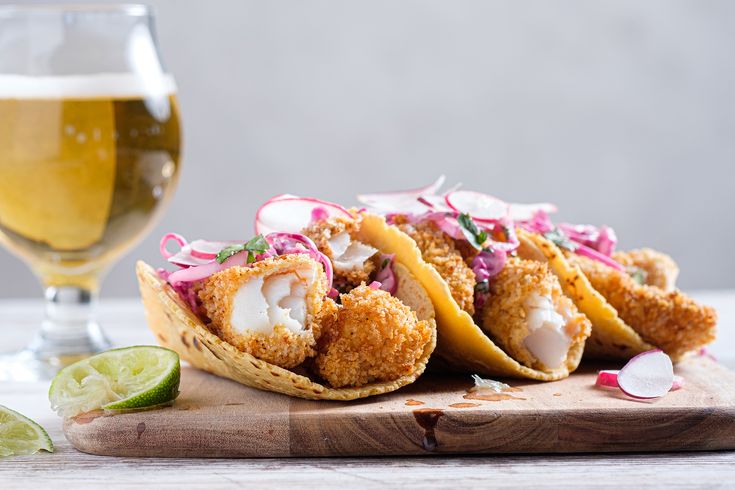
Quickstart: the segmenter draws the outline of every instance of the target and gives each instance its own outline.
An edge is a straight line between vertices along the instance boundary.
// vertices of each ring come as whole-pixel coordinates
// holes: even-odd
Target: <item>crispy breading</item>
[[[475,274],[471,268],[465,261],[460,250],[454,240],[439,229],[434,223],[427,221],[414,224],[407,223],[403,216],[396,216],[393,224],[413,239],[421,251],[423,260],[433,266],[448,285],[453,298],[461,309],[474,316],[474,290],[476,282]]]
[[[341,296],[342,305],[334,318],[323,323],[324,334],[320,342],[320,351],[314,361],[313,370],[334,387],[359,386],[378,381],[388,381],[412,373],[432,334],[430,322],[418,320],[416,314],[399,300],[382,290],[373,290],[364,284]]]
[[[204,310],[210,321],[208,328],[222,339],[241,350],[270,363],[285,368],[291,368],[301,364],[306,358],[316,355],[315,346],[321,332],[320,325],[321,315],[330,311],[324,307],[332,300],[325,300],[326,288],[326,280],[322,266],[303,254],[291,254],[254,263],[251,267],[231,267],[212,275],[202,283],[198,293]],[[290,273],[298,273],[306,268],[316,271],[314,284],[306,284],[306,319],[303,332],[294,332],[282,325],[275,325],[271,334],[249,331],[239,332],[232,328],[230,321],[233,309],[233,299],[240,288],[251,279],[258,277],[267,277]]]
[[[687,352],[700,348],[714,340],[717,320],[716,311],[710,307],[699,303],[678,290],[666,291],[655,286],[639,285],[628,274],[586,257],[566,252],[570,262],[578,265],[589,279],[592,285],[617,311],[621,319],[631,327],[647,342],[660,348],[676,359]]]
[[[590,334],[591,324],[585,315],[579,312],[571,299],[564,295],[558,280],[546,263],[516,258],[509,258],[501,272],[491,280],[490,293],[482,311],[481,326],[502,349],[517,361],[531,368],[542,370],[549,369],[526,348],[525,339],[530,333],[527,323],[527,305],[532,294],[550,298],[555,311],[563,316],[566,321],[564,331],[571,340],[570,346],[585,339]]]
[[[668,255],[652,249],[646,248],[624,251],[615,252],[612,256],[613,259],[625,267],[633,267],[642,269],[645,273],[645,284],[657,287],[665,291],[673,291],[679,272],[679,268],[673,259]]]
[[[320,251],[334,262],[333,252],[328,242],[332,237],[342,232],[347,232],[352,240],[356,240],[359,223],[359,217],[355,219],[351,219],[344,217],[337,217],[326,220],[319,220],[312,223],[301,232],[314,241]],[[362,267],[357,267],[347,270],[339,270],[335,267],[334,274],[334,280],[335,286],[338,290],[346,292],[355,287],[363,282],[369,282],[369,278],[375,269],[374,261],[366,260]]]

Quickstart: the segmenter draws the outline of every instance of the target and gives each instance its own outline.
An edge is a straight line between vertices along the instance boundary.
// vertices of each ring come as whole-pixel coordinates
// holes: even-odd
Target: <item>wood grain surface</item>
[[[565,380],[551,383],[513,382],[514,391],[480,400],[468,390],[473,385],[468,376],[443,377],[429,374],[413,385],[390,394],[352,402],[309,401],[252,389],[189,367],[182,372],[182,394],[172,407],[155,410],[111,415],[96,413],[65,421],[65,436],[78,449],[92,454],[122,456],[209,457],[240,457],[420,455],[450,453],[550,453],[735,449],[735,374],[706,357],[697,357],[677,366],[677,372],[686,378],[686,387],[653,402],[629,399],[618,390],[594,387],[597,366],[589,366]]]
[[[618,490],[622,488],[731,488],[735,477],[735,451],[503,455],[455,455],[386,457],[213,459],[117,457],[98,456],[77,451],[63,436],[61,420],[50,410],[47,398],[48,383],[12,382],[2,381],[0,385],[0,402],[33,418],[47,429],[56,447],[56,452],[0,459],[0,489],[10,490],[34,488],[53,489],[96,490],[100,488],[134,490],[149,488],[165,490],[197,490],[258,488],[278,490],[308,486],[327,489],[364,488],[436,489],[481,488],[557,488],[574,489],[591,487]],[[102,301],[98,317],[116,346],[156,343],[146,327],[139,299]],[[0,300],[0,342],[5,350],[17,349],[26,344],[44,316],[42,304],[39,300]],[[735,294],[734,290],[700,293],[696,297],[717,307],[720,317],[720,332],[712,350],[722,364],[735,370]]]

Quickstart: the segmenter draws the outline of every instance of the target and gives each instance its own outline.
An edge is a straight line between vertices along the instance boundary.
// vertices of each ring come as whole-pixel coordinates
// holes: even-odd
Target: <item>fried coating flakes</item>
[[[587,317],[578,311],[572,300],[564,295],[558,280],[545,263],[517,258],[509,258],[501,272],[492,279],[490,294],[481,314],[480,325],[502,349],[519,362],[534,369],[545,370],[557,368],[566,359],[569,348],[575,343],[583,341],[590,334],[591,324]],[[531,348],[544,353],[548,363],[558,365],[547,365],[529,350],[528,338],[533,333],[529,326],[531,311],[539,302],[548,303],[548,307],[553,308],[553,312],[549,312],[563,325],[560,332],[541,340],[545,345],[531,344]],[[549,353],[555,359],[549,360]]]
[[[307,358],[316,354],[315,345],[321,333],[319,320],[325,303],[326,279],[322,268],[318,263],[301,254],[292,254],[258,262],[249,267],[231,267],[215,274],[203,281],[198,293],[203,308],[210,321],[208,328],[221,338],[239,349],[267,362],[285,368],[291,368],[300,364]],[[278,295],[278,291],[269,293],[268,283],[279,287],[278,283],[270,282],[280,277],[292,282],[291,289]],[[283,314],[283,310],[267,303],[265,298],[267,294],[275,295],[275,305],[292,308],[291,315],[298,316],[301,322]],[[251,289],[247,290],[256,296],[249,296],[250,304],[237,304],[238,293],[250,283]],[[235,325],[243,314],[252,321],[252,325]],[[305,312],[294,314],[304,306]],[[274,310],[282,316],[273,316]]]
[[[473,316],[475,312],[474,303],[474,289],[476,282],[476,277],[470,266],[466,263],[460,250],[453,239],[442,232],[434,223],[427,221],[421,223],[409,224],[400,216],[396,216],[394,223],[400,230],[410,236],[416,243],[422,254],[422,258],[436,269],[439,274],[447,283],[453,298],[461,309]]]
[[[647,342],[660,348],[675,359],[714,340],[717,320],[716,311],[711,307],[700,304],[678,290],[668,291],[656,286],[640,285],[627,274],[588,258],[571,253],[566,254],[570,262],[578,265],[589,279],[592,285],[617,311],[621,319],[629,325]]]
[[[324,334],[320,342],[320,351],[314,361],[313,368],[316,373],[336,388],[348,386],[361,386],[371,382],[392,380],[412,372],[432,336],[431,324],[426,321],[419,321],[415,313],[398,299],[381,290],[373,290],[364,284],[341,296],[342,305],[332,319],[323,323]]]

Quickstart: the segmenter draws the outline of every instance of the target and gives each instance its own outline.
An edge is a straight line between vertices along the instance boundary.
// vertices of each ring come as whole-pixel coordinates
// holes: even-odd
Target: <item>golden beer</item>
[[[180,121],[173,80],[168,77],[153,84],[125,75],[97,75],[66,77],[33,77],[6,75],[0,77],[0,238],[7,247],[25,259],[47,285],[73,284],[79,286],[95,282],[100,270],[123,251],[153,223],[153,217],[169,197],[177,180],[181,141]]]

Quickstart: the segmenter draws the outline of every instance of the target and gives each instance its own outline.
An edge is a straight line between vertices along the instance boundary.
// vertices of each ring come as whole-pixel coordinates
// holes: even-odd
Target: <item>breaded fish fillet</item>
[[[198,293],[204,310],[211,322],[208,327],[218,336],[239,349],[267,362],[286,368],[291,368],[300,364],[308,357],[315,355],[316,342],[321,333],[319,320],[328,310],[330,300],[325,300],[326,288],[326,278],[321,265],[304,254],[291,254],[258,262],[249,267],[230,267],[211,276],[203,282]]]
[[[412,373],[432,335],[431,324],[424,320],[420,321],[410,308],[388,293],[362,285],[341,296],[341,306],[335,317],[324,323],[324,333],[319,342],[319,352],[313,364],[314,371],[334,387],[358,386],[377,381],[387,381]]]
[[[562,366],[572,344],[583,340],[590,334],[591,324],[587,317],[578,311],[572,300],[564,295],[558,280],[545,263],[517,258],[509,258],[501,272],[491,280],[490,293],[481,313],[481,326],[504,351],[524,365],[538,370],[550,370]]]
[[[403,232],[410,236],[416,243],[422,254],[422,258],[436,269],[439,274],[447,283],[453,298],[461,309],[473,316],[475,312],[474,305],[474,290],[476,282],[476,277],[471,267],[467,264],[455,242],[452,238],[444,233],[433,223],[429,221],[410,225],[402,216],[396,216],[393,223]]]
[[[571,253],[566,253],[569,261],[580,266],[592,285],[617,311],[621,319],[631,327],[647,342],[660,348],[675,359],[686,353],[699,348],[714,340],[717,318],[715,310],[708,306],[700,304],[678,290],[666,291],[656,286],[640,285],[629,275],[591,259]]]
[[[344,292],[350,290],[363,282],[367,283],[375,268],[374,262],[368,259],[378,251],[356,240],[359,223],[358,219],[351,219],[339,217],[326,220],[319,220],[312,223],[301,232],[314,241],[320,251],[330,258],[334,267],[334,282],[337,289]]]
[[[679,269],[676,263],[669,255],[648,248],[645,248],[622,252],[615,252],[612,257],[617,262],[626,267],[639,268],[645,273],[644,284],[657,287],[665,291],[673,291],[679,273]]]

